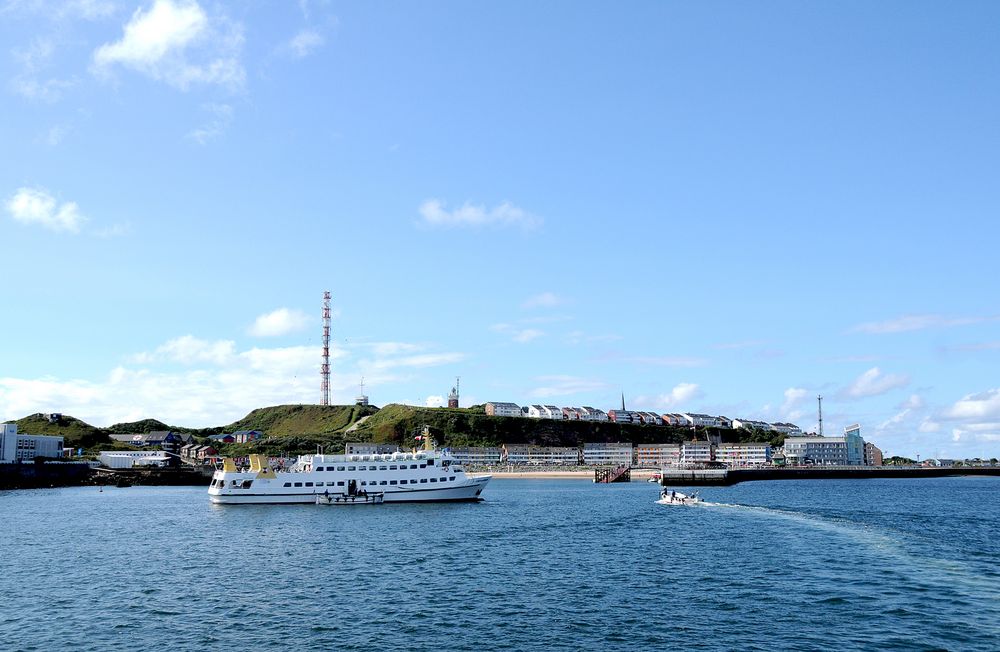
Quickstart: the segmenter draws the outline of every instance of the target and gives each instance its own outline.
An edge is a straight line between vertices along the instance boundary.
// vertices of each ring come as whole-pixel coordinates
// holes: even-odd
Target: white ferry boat
[[[315,504],[318,495],[347,496],[382,493],[384,502],[477,501],[492,476],[467,476],[462,464],[443,451],[422,449],[421,451],[363,455],[302,455],[288,470],[272,470],[263,455],[249,455],[249,467],[239,469],[231,458],[224,458],[222,468],[215,471],[208,492],[211,502],[221,504],[294,503]]]

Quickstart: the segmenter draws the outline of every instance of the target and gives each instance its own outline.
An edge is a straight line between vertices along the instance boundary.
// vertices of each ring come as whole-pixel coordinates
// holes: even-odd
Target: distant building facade
[[[773,429],[770,423],[757,420],[743,419],[737,418],[732,420],[732,429],[739,429],[752,430],[756,429],[765,431],[769,431]]]
[[[399,451],[399,447],[395,444],[391,444],[364,442],[347,442],[345,445],[345,454],[350,455],[361,455],[388,454]]]
[[[500,463],[502,451],[499,447],[452,447],[447,450],[455,459],[466,464],[487,465],[495,465]]]
[[[489,402],[485,404],[485,413],[490,416],[517,417],[522,417],[522,410],[520,406],[516,404],[508,402]]]
[[[702,464],[714,461],[714,445],[707,441],[690,441],[682,443],[681,447],[680,464],[683,465]]]
[[[127,469],[137,467],[164,467],[169,465],[169,459],[167,453],[163,451],[100,451],[99,460],[104,467],[115,469]]]
[[[881,450],[876,445],[871,442],[865,442],[865,466],[883,466],[883,455]]]
[[[522,444],[503,444],[502,449],[502,463],[514,465],[578,465],[580,461],[580,453],[577,447],[547,447]]]
[[[12,423],[0,424],[0,463],[6,463],[31,461],[37,458],[46,458],[53,459],[62,457],[64,438],[60,436],[31,435],[18,433],[16,424]]]
[[[772,460],[772,448],[769,443],[763,442],[761,443],[722,443],[716,446],[715,453],[715,461],[723,463],[732,468],[741,468],[765,466],[770,464]]]
[[[679,444],[637,444],[634,449],[635,453],[635,466],[643,468],[659,468],[667,466],[674,466],[678,465],[680,461],[681,447]]]
[[[633,444],[629,442],[615,442],[611,443],[601,442],[584,443],[583,452],[583,464],[594,466],[623,465],[631,466],[633,462]]]

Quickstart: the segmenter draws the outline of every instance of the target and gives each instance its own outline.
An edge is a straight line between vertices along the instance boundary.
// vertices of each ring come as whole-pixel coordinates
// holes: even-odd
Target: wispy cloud
[[[841,392],[842,397],[856,399],[877,396],[910,384],[910,377],[904,374],[885,374],[877,367],[873,367],[862,374]]]
[[[857,332],[873,334],[889,334],[961,326],[1000,320],[999,316],[977,317],[953,317],[937,314],[914,314],[883,321],[862,323],[852,328],[850,332]]]
[[[325,44],[325,37],[317,30],[313,28],[305,28],[292,37],[287,44],[287,51],[297,58],[303,58],[311,54]]]
[[[706,365],[708,362],[705,358],[678,356],[634,356],[623,358],[623,361],[642,365],[672,367],[698,367]]]
[[[51,67],[51,62],[55,49],[55,43],[53,39],[45,37],[36,37],[29,45],[12,51],[13,56],[20,66],[20,71],[8,82],[11,91],[27,99],[53,103],[61,99],[65,91],[77,84],[75,79],[62,79],[45,74],[46,70]]]
[[[509,324],[503,323],[491,325],[491,330],[507,335],[513,341],[519,343],[527,343],[545,336],[545,331],[533,328],[523,328]]]
[[[303,330],[310,324],[310,317],[302,311],[283,307],[257,317],[254,323],[249,329],[250,335],[261,337],[281,336]]]
[[[465,354],[456,352],[451,352],[447,353],[428,353],[392,358],[377,359],[371,366],[375,369],[388,369],[402,367],[419,368],[437,366],[459,362],[465,359]]]
[[[613,334],[591,335],[579,330],[575,330],[567,334],[566,338],[566,342],[572,345],[619,341],[623,339],[622,336]]]
[[[66,202],[60,203],[50,194],[42,188],[21,187],[7,201],[5,205],[7,211],[14,220],[29,225],[38,225],[53,231],[77,233],[87,218],[83,216],[75,202]]]
[[[698,384],[694,383],[680,383],[675,386],[669,392],[651,397],[641,396],[635,398],[633,402],[637,405],[641,406],[648,405],[654,409],[659,410],[670,410],[679,408],[690,404],[690,402],[703,396],[703,393]]]
[[[138,8],[125,26],[120,40],[100,46],[93,54],[93,69],[98,75],[107,76],[117,66],[130,69],[183,90],[193,85],[220,85],[231,88],[241,87],[246,76],[240,57],[243,41],[242,28],[220,17],[211,18],[195,0],[156,0],[148,11]]]
[[[447,210],[445,203],[437,199],[429,199],[420,205],[419,210],[423,224],[436,227],[519,227],[523,229],[532,229],[542,225],[542,220],[509,202],[504,202],[490,209],[482,205],[476,205],[468,202],[453,210]]]
[[[131,356],[130,361],[137,364],[150,364],[158,362],[173,362],[188,365],[203,363],[209,363],[217,365],[224,365],[233,360],[236,354],[236,345],[234,341],[228,340],[210,341],[198,338],[192,335],[185,335],[170,340],[158,347],[154,351],[141,353]]]
[[[525,300],[521,306],[523,309],[544,308],[548,308],[557,307],[563,305],[568,301],[564,298],[559,296],[552,292],[547,291],[532,296]]]
[[[544,384],[530,391],[531,397],[544,398],[558,396],[563,396],[603,390],[609,388],[607,383],[597,380],[569,375],[549,375],[536,377],[536,381]]]
[[[224,103],[210,103],[203,105],[203,109],[210,115],[208,121],[204,124],[188,133],[187,137],[195,141],[200,145],[204,145],[223,134],[232,122],[234,112],[232,106]]]

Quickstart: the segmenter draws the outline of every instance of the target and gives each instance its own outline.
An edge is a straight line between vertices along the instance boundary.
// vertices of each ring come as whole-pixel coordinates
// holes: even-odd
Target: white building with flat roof
[[[683,413],[682,415],[690,426],[726,428],[730,427],[728,422],[725,418],[705,414],[693,413]]]
[[[701,464],[714,461],[714,445],[707,441],[691,441],[682,443],[681,448],[680,465]]]
[[[60,436],[30,435],[18,433],[16,423],[0,424],[0,463],[11,463],[31,461],[37,458],[61,459],[64,446],[64,438]]]
[[[631,466],[633,459],[633,444],[629,442],[593,442],[584,444],[583,453],[583,461],[585,465],[600,466],[613,465],[617,466],[622,465]]]
[[[752,430],[757,429],[767,431],[772,430],[772,426],[770,423],[757,420],[743,419],[737,418],[732,420],[732,429],[739,429]]]
[[[771,463],[772,455],[771,444],[764,442],[758,443],[722,443],[716,446],[715,453],[715,461],[723,463],[732,468],[741,468],[765,466]]]
[[[168,454],[163,451],[100,451],[99,460],[104,467],[115,469],[128,469],[136,467],[164,467],[168,465]]]
[[[498,447],[450,447],[447,451],[457,460],[468,464],[487,465],[495,465],[500,463],[502,450]]]
[[[575,447],[547,447],[524,444],[503,444],[501,462],[508,464],[515,465],[578,465],[580,461],[579,449]]]
[[[635,456],[635,463],[637,467],[646,468],[659,468],[667,466],[676,466],[680,460],[681,446],[678,444],[636,444],[634,448]]]
[[[581,410],[586,414],[586,418],[581,416],[581,420],[595,421],[602,422],[607,422],[609,418],[606,412],[589,406],[584,406]]]

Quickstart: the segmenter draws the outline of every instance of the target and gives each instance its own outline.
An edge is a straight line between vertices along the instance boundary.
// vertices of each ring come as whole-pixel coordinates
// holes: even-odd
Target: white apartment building
[[[629,442],[617,442],[611,443],[596,442],[584,444],[583,453],[583,460],[584,464],[593,466],[622,465],[630,466],[633,461],[633,444]]]
[[[681,426],[690,425],[683,415],[676,413],[661,414],[661,420],[664,425]]]
[[[485,404],[485,411],[487,415],[493,416],[516,417],[521,417],[523,413],[521,407],[516,404],[508,402],[489,402]]]
[[[500,463],[502,451],[499,447],[453,447],[448,449],[449,453],[457,460],[466,464],[487,465],[495,465]]]
[[[575,447],[545,447],[522,444],[503,444],[501,452],[501,462],[513,465],[578,465],[580,461],[579,449]]]
[[[563,407],[562,410],[563,418],[566,420],[586,420],[586,414],[581,408],[571,407]]]
[[[675,466],[679,464],[681,452],[681,446],[678,444],[638,444],[634,446],[635,458],[635,463],[637,467],[646,468],[659,468],[667,466]]]
[[[680,465],[699,464],[714,461],[714,447],[710,442],[704,441],[691,441],[681,444]]]
[[[778,422],[771,424],[771,429],[780,433],[790,436],[798,436],[802,434],[802,430],[794,424],[790,423]]]
[[[734,468],[758,467],[770,464],[772,456],[772,449],[769,443],[723,443],[716,446],[715,453],[715,461],[724,463],[728,466]]]
[[[682,413],[681,416],[687,421],[687,425],[691,425],[703,427],[708,427],[727,428],[729,426],[723,418],[704,414],[692,413]]]
[[[643,411],[636,412],[642,424],[653,425],[663,425],[663,421],[661,417],[654,413]]]
[[[544,405],[543,408],[545,412],[545,418],[556,420],[561,420],[564,418],[562,408],[552,405]]]
[[[61,458],[65,439],[61,436],[50,436],[19,434],[15,423],[0,424],[0,463],[13,463],[33,460],[37,457],[52,458]]]

